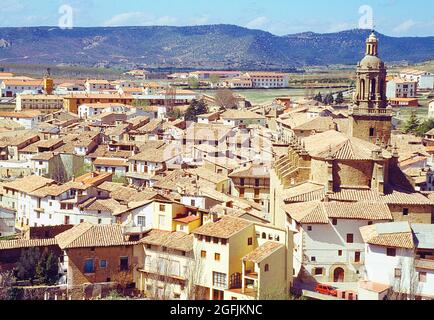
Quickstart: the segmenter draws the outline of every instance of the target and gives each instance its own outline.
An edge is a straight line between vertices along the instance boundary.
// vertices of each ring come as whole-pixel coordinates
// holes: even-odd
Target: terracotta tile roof
[[[173,219],[174,221],[179,222],[184,224],[188,224],[190,223],[201,219],[200,216],[189,215],[187,216],[176,218]]]
[[[386,284],[379,283],[368,281],[361,280],[360,282],[359,280],[359,287],[369,291],[372,291],[377,293],[381,293],[391,288],[391,286]]]
[[[129,166],[126,160],[124,159],[103,158],[97,158],[94,162],[93,164],[96,166],[116,166],[127,167]]]
[[[190,173],[197,176],[201,179],[209,181],[215,183],[220,183],[220,182],[228,180],[228,177],[222,174],[218,174],[213,171],[208,169],[204,167],[198,167],[200,168],[186,170]]]
[[[232,236],[245,229],[253,225],[253,222],[242,219],[229,216],[223,216],[219,221],[215,222],[208,223],[194,230],[193,233],[195,234],[214,237],[228,239]]]
[[[121,212],[126,209],[126,206],[122,205],[117,201],[113,199],[103,199],[91,198],[79,205],[78,207],[84,210],[92,211],[96,211],[109,212],[113,214],[116,214],[117,212]]]
[[[307,152],[313,157],[322,158],[326,158],[330,156],[340,160],[369,160],[373,159],[372,152],[378,150],[378,146],[369,142],[357,138],[351,137],[337,131],[332,130],[310,136],[303,140]],[[391,153],[383,149],[382,149],[382,155],[386,158],[391,158]]]
[[[292,188],[286,189],[284,194],[285,198],[284,202],[305,202],[319,200],[323,199],[325,195],[325,189],[324,185],[322,185],[310,182],[306,182]]]
[[[43,87],[43,81],[42,79],[36,80],[15,79],[5,79],[7,80],[3,80],[4,85],[7,86],[28,86]]]
[[[94,247],[100,247],[123,246],[136,244],[133,242],[125,241],[123,234],[123,227],[120,225],[93,225],[89,223],[84,223],[74,226],[73,228],[60,234],[55,237],[61,249],[83,248]]]
[[[241,168],[232,172],[229,176],[230,177],[244,177],[251,178],[249,177],[256,178],[270,178],[270,172],[269,168],[264,165],[255,165],[251,164],[246,167]]]
[[[146,150],[136,155],[133,156],[128,160],[133,161],[140,161],[147,162],[160,163],[165,162],[174,158],[180,155],[181,154],[181,150],[177,147],[174,145],[166,145],[166,146],[160,149],[154,150]]]
[[[267,117],[258,114],[254,112],[247,110],[243,110],[234,109],[230,110],[227,110],[219,116],[223,119],[264,119]]]
[[[369,244],[381,246],[401,248],[412,249],[416,246],[415,245],[413,239],[413,235],[412,231],[408,222],[393,222],[389,223],[376,224],[368,226],[361,227],[360,230],[364,242]]]
[[[24,193],[29,193],[34,191],[47,185],[54,183],[54,180],[34,175],[30,176],[27,176],[23,178],[19,179],[16,180],[12,182],[6,183],[4,185],[5,188],[13,189]]]
[[[242,258],[243,261],[248,261],[256,263],[260,263],[265,259],[281,248],[285,247],[284,246],[283,244],[269,241],[258,247]]]
[[[157,230],[152,230],[146,234],[145,237],[140,240],[140,243],[148,244],[156,246],[166,247],[166,248],[189,252],[193,250],[193,236],[180,232],[172,232]]]
[[[16,111],[10,112],[4,111],[0,111],[0,117],[8,117],[21,118],[35,118],[41,115],[41,112],[38,110],[26,110],[22,111]]]
[[[31,160],[38,161],[48,161],[52,159],[56,156],[56,154],[52,152],[41,152],[43,153],[39,153],[32,157]]]
[[[23,248],[37,247],[56,246],[57,242],[55,238],[52,238],[48,239],[38,239],[26,240],[22,239],[16,240],[4,240],[0,241],[0,250],[18,249]]]
[[[299,223],[309,223],[328,224],[330,219],[334,218],[341,219],[368,220],[392,220],[393,218],[387,205],[382,203],[369,203],[357,202],[353,203],[331,202],[306,202],[304,203],[290,204],[285,206],[286,212]]]
[[[91,185],[96,186],[107,179],[112,176],[112,173],[104,173],[94,172],[90,172],[74,179],[74,182],[78,182],[91,186]]]

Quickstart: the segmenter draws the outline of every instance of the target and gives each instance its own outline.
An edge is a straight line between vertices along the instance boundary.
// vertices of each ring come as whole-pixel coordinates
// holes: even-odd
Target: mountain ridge
[[[218,24],[213,25],[176,27],[172,26],[90,27],[80,27],[65,30],[55,27],[10,27],[0,28],[0,64],[10,64],[15,63],[98,66],[130,68],[138,66],[151,67],[201,68],[275,69],[294,68],[312,65],[323,66],[334,64],[356,64],[364,54],[364,44],[370,30],[355,29],[332,33],[305,32],[278,36],[266,31],[249,29],[234,25]],[[404,61],[415,63],[432,59],[434,51],[434,37],[391,37],[378,33],[380,44],[380,56],[387,62],[397,62]]]

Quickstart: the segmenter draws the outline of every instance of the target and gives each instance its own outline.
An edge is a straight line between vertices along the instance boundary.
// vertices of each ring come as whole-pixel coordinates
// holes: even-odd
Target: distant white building
[[[0,82],[0,89],[1,97],[14,97],[18,94],[26,92],[38,93],[42,93],[44,88],[43,84],[43,80],[36,80],[14,79],[7,79]]]
[[[0,119],[3,120],[10,120],[18,123],[22,126],[27,130],[31,130],[37,127],[42,118],[41,112],[36,110],[30,111],[32,110],[26,110],[28,111],[10,112],[0,112]]]
[[[89,103],[78,106],[78,114],[80,118],[85,119],[105,113],[113,112],[116,113],[127,113],[131,111],[133,107],[120,103]]]
[[[289,86],[289,75],[284,73],[272,72],[247,72],[244,76],[252,81],[252,88],[285,88]]]
[[[417,81],[413,81],[407,80],[400,78],[394,78],[394,79],[387,82],[387,88],[386,95],[388,99],[397,98],[415,98],[417,95]]]
[[[434,87],[434,74],[433,74],[429,72],[417,70],[406,70],[400,73],[400,77],[408,81],[416,81],[418,84],[418,88],[424,90],[432,90]]]
[[[113,90],[117,89],[107,80],[87,80],[85,84],[85,90],[89,93],[100,92],[102,91]]]
[[[223,124],[228,126],[251,125],[257,125],[266,126],[266,117],[251,111],[247,110],[233,110],[228,110],[221,114],[219,118],[223,120]]]

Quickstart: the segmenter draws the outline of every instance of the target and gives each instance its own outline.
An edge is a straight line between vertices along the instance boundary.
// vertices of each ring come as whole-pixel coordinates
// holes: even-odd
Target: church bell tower
[[[391,126],[392,112],[392,108],[388,107],[388,103],[386,95],[386,78],[387,72],[384,63],[378,56],[379,50],[378,39],[373,31],[366,42],[366,52],[365,56],[359,63],[357,67],[356,88],[353,105],[349,110],[350,126],[350,135],[374,143],[380,143],[386,144],[390,143],[392,124]]]

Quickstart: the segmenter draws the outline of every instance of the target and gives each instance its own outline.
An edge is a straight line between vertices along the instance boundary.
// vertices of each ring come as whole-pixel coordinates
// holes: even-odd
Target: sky
[[[434,0],[428,0],[263,0],[100,0],[1,0],[0,9],[0,27],[45,26],[60,26],[59,21],[68,21],[68,26],[77,27],[100,26],[136,26],[159,25],[181,26],[211,24],[234,24],[245,27],[263,30],[279,35],[310,31],[322,33],[336,32],[360,27],[367,28],[373,24],[378,32],[393,36],[434,36]]]

